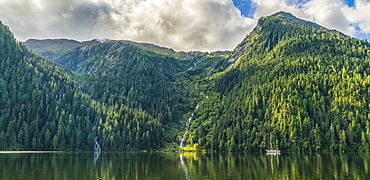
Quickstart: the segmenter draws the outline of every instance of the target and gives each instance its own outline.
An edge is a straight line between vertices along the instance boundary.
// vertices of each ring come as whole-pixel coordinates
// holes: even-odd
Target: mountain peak
[[[299,19],[295,17],[295,16],[288,12],[282,11],[280,11],[276,13],[271,15],[270,17],[278,16],[292,19]]]
[[[313,22],[304,20],[296,17],[292,14],[284,11],[280,11],[269,16],[261,17],[253,31],[235,48],[229,60],[229,62],[233,63],[239,59],[251,46],[257,42],[261,43],[260,46],[266,47],[270,50],[280,42],[278,41],[290,39],[290,37],[299,36],[306,34],[317,33],[324,33],[335,34],[341,36],[346,36],[338,31],[325,28]],[[297,34],[299,30],[299,34]]]
[[[269,16],[263,17],[258,20],[258,24],[257,27],[260,27],[264,25],[268,22],[274,21],[275,23],[278,22],[286,24],[296,23],[302,25],[306,25],[319,29],[323,27],[311,21],[308,21],[298,18],[292,14],[288,12],[281,11],[279,12],[278,12]]]

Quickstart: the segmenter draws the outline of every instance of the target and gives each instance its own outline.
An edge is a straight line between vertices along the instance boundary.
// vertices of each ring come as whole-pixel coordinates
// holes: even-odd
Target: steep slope
[[[203,53],[199,52],[178,52],[157,46],[126,41],[98,41],[78,42],[70,40],[31,40],[26,43],[33,51],[45,56],[79,74],[62,70],[76,87],[75,93],[87,98],[91,108],[90,123],[96,121],[93,132],[101,138],[103,147],[122,150],[159,148],[169,142],[178,142],[178,137],[184,131],[179,125],[179,120],[191,122],[189,130],[185,138],[186,144],[197,148],[226,151],[263,151],[270,148],[278,148],[289,151],[367,151],[370,147],[370,101],[370,44],[344,35],[338,31],[330,30],[313,23],[299,19],[286,12],[280,12],[268,17],[261,18],[256,27],[235,49],[230,56],[228,52]],[[5,79],[5,86],[9,86],[10,81]],[[72,114],[79,112],[75,110]]]
[[[30,39],[23,43],[34,52],[68,68],[74,71],[76,70],[79,63],[85,59],[86,54],[78,54],[78,57],[71,58],[72,55],[77,55],[75,49],[79,49],[85,46],[99,44],[101,41],[96,40],[83,42],[81,43],[74,40],[62,39],[50,39],[42,40]]]
[[[236,151],[236,150],[263,151],[270,148],[277,148],[293,151],[315,151],[330,150],[353,151],[368,151],[370,143],[370,117],[370,90],[370,43],[351,38],[333,30],[326,29],[316,24],[298,19],[289,13],[281,12],[268,17],[261,18],[256,27],[235,50],[229,61],[233,63],[228,70],[210,80],[214,87],[208,87],[209,97],[195,112],[187,143],[205,149]]]
[[[80,83],[83,78],[43,57],[33,54],[23,45],[17,42],[7,27],[0,23],[0,91],[1,97],[0,120],[0,150],[92,150],[93,140],[96,135],[103,148],[107,150],[123,149],[151,149],[163,146],[163,133],[161,123],[156,119],[139,109],[130,108],[122,104],[108,105],[91,99],[89,95],[83,92],[83,88]]]
[[[93,109],[89,107],[90,101],[81,92],[79,88],[72,79],[72,73],[65,69],[39,56],[30,53],[26,47],[15,41],[13,36],[6,26],[0,24],[0,47],[1,51],[0,56],[1,61],[0,74],[0,92],[1,96],[0,123],[0,148],[3,150],[28,150],[43,149],[47,150],[56,149],[66,149],[85,148],[89,143],[88,138],[92,133],[91,129],[93,121],[89,116],[94,113]],[[81,106],[87,108],[79,108]]]
[[[181,71],[183,71],[191,67],[203,58],[208,56],[223,55],[227,55],[232,52],[224,51],[210,53],[212,54],[200,52],[175,52],[174,50],[146,43],[140,43],[123,40],[100,40],[96,39],[91,41],[78,42],[74,40],[62,39],[48,39],[42,40],[34,39],[30,39],[23,43],[34,52],[68,68],[76,72],[84,74],[85,73],[91,73],[88,71],[93,71],[99,68],[102,62],[111,64],[117,61],[122,61],[126,58],[121,55],[125,55],[129,52],[124,47],[134,48],[141,51],[144,53],[152,53],[161,55],[167,58],[172,58],[172,63],[179,63],[183,64]],[[208,66],[212,66],[212,62],[208,61]],[[94,66],[88,66],[87,64],[94,64]]]
[[[197,81],[213,74],[224,70],[229,64],[226,59],[230,52],[216,52],[212,53],[194,52],[176,52],[170,49],[164,48],[149,44],[138,43],[127,41],[114,41],[110,40],[100,41],[95,40],[86,42],[76,43],[74,40],[28,40],[26,43],[33,51],[45,56],[62,65],[80,74],[81,74],[80,83],[83,87],[85,93],[95,100],[107,106],[125,105],[131,108],[139,109],[157,119],[164,125],[166,133],[165,142],[176,142],[183,129],[179,123],[183,118],[183,115],[187,114],[195,108],[199,97],[199,93],[195,85]]]

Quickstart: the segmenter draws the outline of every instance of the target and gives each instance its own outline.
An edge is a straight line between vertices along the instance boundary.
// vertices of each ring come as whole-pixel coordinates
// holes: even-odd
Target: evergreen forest
[[[31,39],[23,43],[16,40],[7,26],[0,23],[0,150],[93,150],[93,140],[96,136],[103,150],[143,151],[158,150],[178,150],[182,139],[188,149],[212,151],[263,151],[267,149],[281,149],[285,151],[369,151],[370,144],[370,43],[347,36],[335,30],[330,30],[312,22],[301,20],[286,12],[279,12],[270,16],[261,18],[253,31],[231,52],[226,51],[212,52],[177,52],[171,49],[150,44],[119,40],[96,40],[81,42],[66,39],[42,40]]]

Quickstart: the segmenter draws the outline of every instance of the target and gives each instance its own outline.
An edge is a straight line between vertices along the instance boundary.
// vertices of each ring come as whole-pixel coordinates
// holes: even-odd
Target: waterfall
[[[196,111],[198,109],[201,103],[202,102],[198,102],[195,109]],[[192,115],[193,115],[193,114],[192,113]]]
[[[186,128],[185,132],[182,137],[180,144],[181,149],[182,148],[185,147],[185,142],[184,142],[186,135],[188,132],[188,130],[190,125],[191,119],[192,121],[193,113],[192,116],[187,119],[186,124]]]
[[[101,151],[100,146],[97,140],[97,137],[95,137],[94,142],[94,151],[96,151],[100,152]]]
[[[99,158],[101,151],[101,150],[100,146],[97,140],[97,137],[95,137],[94,142],[94,166],[95,166],[97,161]]]
[[[182,137],[181,139],[180,146],[182,148],[184,148],[186,146],[185,141],[186,134],[188,133],[190,125],[190,123],[193,117],[194,113],[192,113],[190,117],[186,120],[185,126],[186,126],[185,132]],[[195,110],[198,109],[201,103],[202,102],[198,102],[196,106]]]

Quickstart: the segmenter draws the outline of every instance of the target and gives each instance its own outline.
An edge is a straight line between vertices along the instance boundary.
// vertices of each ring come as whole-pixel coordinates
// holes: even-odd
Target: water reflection
[[[94,166],[96,166],[96,163],[99,158],[101,152],[99,149],[98,151],[94,151]]]
[[[285,154],[278,156],[266,156],[266,154],[234,153],[134,153],[108,152],[102,152],[96,155],[92,152],[83,153],[68,152],[66,153],[22,153],[16,154],[0,153],[0,179],[93,179],[147,179],[151,180],[174,179],[194,180],[203,179],[280,179],[370,179],[369,164],[370,166],[370,154],[359,154],[355,153],[339,154]]]
[[[184,155],[182,154],[180,154],[180,158],[181,166],[184,170],[185,174],[185,178],[186,180],[190,180],[189,174],[187,166],[186,167],[184,160],[185,162],[184,157]]]

